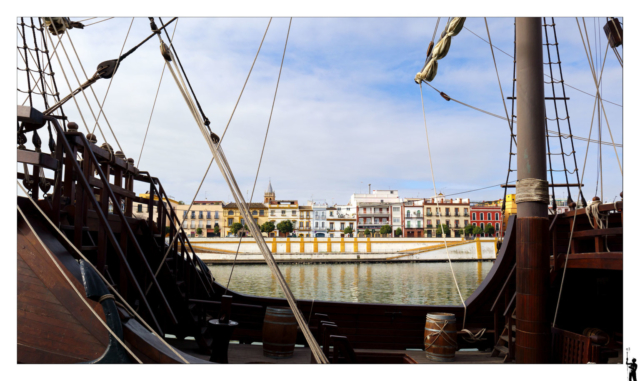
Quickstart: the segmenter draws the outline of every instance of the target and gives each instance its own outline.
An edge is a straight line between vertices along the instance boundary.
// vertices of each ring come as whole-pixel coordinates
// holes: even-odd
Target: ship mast
[[[550,348],[550,324],[548,316],[549,283],[550,279],[548,200],[547,168],[545,158],[546,149],[545,140],[545,115],[543,53],[541,17],[522,17],[516,19],[517,104],[518,136],[517,164],[518,182],[516,188],[517,217],[516,272],[517,276],[516,289],[516,319],[517,335],[516,352],[516,363],[548,363]]]

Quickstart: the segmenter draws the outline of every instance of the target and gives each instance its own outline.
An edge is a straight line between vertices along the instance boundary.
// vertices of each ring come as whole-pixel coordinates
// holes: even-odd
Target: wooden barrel
[[[604,345],[608,344],[610,340],[610,336],[602,330],[597,328],[586,328],[583,332],[583,336],[586,336],[590,338],[592,344]]]
[[[263,344],[263,353],[266,357],[278,359],[292,358],[297,334],[297,323],[294,315],[292,311],[289,307],[267,307],[263,327],[263,334],[262,338]]]
[[[431,313],[426,315],[426,320],[424,338],[425,349],[427,358],[433,361],[450,362],[454,361],[455,353],[457,346],[457,340],[456,319],[454,314],[448,313]]]

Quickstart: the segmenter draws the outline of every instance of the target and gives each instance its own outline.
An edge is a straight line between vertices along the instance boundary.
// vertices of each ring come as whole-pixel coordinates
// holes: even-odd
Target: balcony
[[[445,212],[445,217],[451,217],[451,214],[447,212],[446,214]]]
[[[415,214],[411,215],[405,215],[405,218],[418,219],[422,219],[423,217],[423,215],[419,214]]]
[[[372,213],[359,213],[360,216],[365,216],[370,217],[368,216],[375,217],[385,217],[389,216],[390,213],[388,212],[374,212]]]
[[[427,212],[426,216],[430,217],[433,216],[433,213],[429,212]]]
[[[468,218],[469,216],[468,212],[467,214],[466,212],[463,216]]]
[[[459,213],[455,213],[454,216],[455,217],[460,217],[460,214]]]

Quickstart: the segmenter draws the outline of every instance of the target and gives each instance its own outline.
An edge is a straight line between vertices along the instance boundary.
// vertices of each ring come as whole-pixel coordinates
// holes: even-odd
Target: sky
[[[270,179],[278,199],[305,201],[313,198],[344,205],[352,193],[366,193],[368,189],[398,189],[401,197],[431,197],[434,193],[419,87],[412,78],[422,68],[437,18],[293,18],[274,110],[253,200],[260,201]],[[156,38],[152,39],[123,61],[110,87],[104,111],[126,156],[134,158],[138,167],[158,177],[171,197],[190,203],[212,156],[168,70],[164,73],[141,159],[138,160],[164,64]],[[460,193],[505,182],[509,157],[509,123],[444,99],[425,84],[423,92],[436,191],[477,201],[503,198],[503,188],[495,187],[468,193]],[[173,42],[186,72],[215,133],[223,134],[270,19],[266,18],[179,18]],[[222,145],[241,190],[249,201],[263,144],[289,24],[289,18],[274,18]],[[430,84],[457,100],[499,115],[505,115],[490,46],[472,33],[488,40],[484,18],[468,18],[461,33],[453,38],[448,55],[439,61],[438,74]],[[148,18],[116,18],[67,33],[89,77],[100,62],[117,58],[130,26],[125,52],[150,34]],[[564,83],[594,95],[595,86],[575,18],[555,18]],[[605,110],[615,143],[622,143],[622,68],[609,49],[603,73],[603,97]],[[588,137],[595,98],[565,86],[572,131],[575,136]],[[604,198],[610,201],[622,191],[622,178],[613,147],[602,146]],[[487,18],[492,43],[513,56],[514,18]],[[232,201],[231,194],[216,165],[212,166],[196,199]],[[590,46],[599,63],[605,51],[604,18],[585,18]],[[495,49],[495,57],[504,95],[511,96],[513,80],[513,58]],[[586,199],[596,195],[598,147],[590,145],[584,179]],[[587,142],[575,140],[576,161],[566,156],[568,170],[582,172]],[[61,95],[70,91],[56,58],[51,57]],[[85,80],[67,35],[62,42],[81,81]],[[57,50],[72,89],[78,85],[63,50]],[[69,101],[64,112],[87,133],[76,106]],[[89,129],[95,122],[83,97],[76,98]],[[102,79],[92,86],[101,102],[110,81]],[[117,146],[102,116],[99,121],[109,143]],[[612,141],[602,114],[603,141]],[[91,92],[86,92],[96,116],[99,110]],[[561,156],[553,156],[553,169],[562,168]],[[565,183],[562,173],[554,172],[554,182]],[[598,139],[597,114],[591,139]],[[562,133],[569,133],[565,119],[559,123]],[[558,138],[552,139],[552,151],[559,152]],[[566,198],[566,190],[558,188],[556,198]],[[558,103],[560,117],[565,118],[564,103]],[[563,140],[566,154],[571,152],[569,140]],[[554,110],[548,109],[548,117],[555,118]],[[439,36],[446,20],[442,20],[438,29]],[[551,85],[546,85],[547,96],[551,96]],[[137,193],[147,191],[138,184]],[[577,183],[575,173],[568,180]],[[19,77],[18,87],[26,88]],[[512,101],[506,100],[509,113]],[[552,50],[552,62],[558,59]],[[105,140],[97,133],[101,145]],[[173,34],[175,23],[168,30]]]

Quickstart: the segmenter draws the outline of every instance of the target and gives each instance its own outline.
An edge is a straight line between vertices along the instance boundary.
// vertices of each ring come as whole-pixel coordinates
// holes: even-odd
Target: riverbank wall
[[[447,261],[450,257],[451,261],[475,261],[494,260],[497,254],[497,238],[477,238],[473,241],[462,238],[449,238],[445,241],[440,238],[308,238],[299,238],[265,238],[277,262],[295,263],[388,262],[423,261]],[[244,237],[240,243],[240,238],[192,238],[191,243],[194,250],[205,263],[245,263],[264,263],[264,259],[254,239]]]

